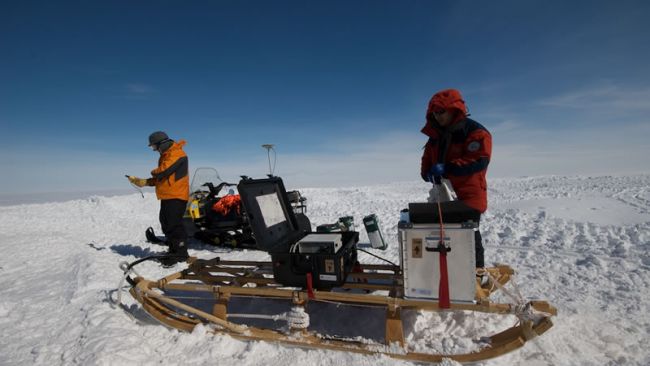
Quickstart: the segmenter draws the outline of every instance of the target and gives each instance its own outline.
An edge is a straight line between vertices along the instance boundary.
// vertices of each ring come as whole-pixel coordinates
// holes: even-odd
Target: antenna
[[[265,144],[261,145],[261,147],[267,150],[267,155],[269,167],[269,176],[273,176],[276,164],[277,157],[275,149],[273,144]],[[272,150],[274,154],[273,167],[273,169],[271,166],[270,153]]]

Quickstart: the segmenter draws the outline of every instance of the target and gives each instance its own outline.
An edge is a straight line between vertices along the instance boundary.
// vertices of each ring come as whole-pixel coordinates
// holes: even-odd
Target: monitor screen
[[[279,198],[276,192],[272,193],[255,197],[259,206],[263,219],[266,228],[269,228],[277,224],[287,221],[287,219]]]

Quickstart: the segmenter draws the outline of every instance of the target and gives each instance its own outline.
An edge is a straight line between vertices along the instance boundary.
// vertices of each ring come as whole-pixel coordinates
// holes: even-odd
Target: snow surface
[[[411,365],[385,357],[289,347],[263,342],[242,342],[227,336],[210,334],[202,325],[190,334],[170,329],[151,321],[127,292],[121,297],[128,310],[111,306],[122,274],[117,264],[164,250],[144,241],[144,228],[152,225],[158,232],[158,204],[152,192],[146,192],[144,199],[138,194],[110,197],[97,196],[64,202],[0,206],[0,246],[3,260],[0,264],[0,365],[48,364],[119,365],[153,364],[286,365],[299,363],[325,365]],[[526,297],[549,300],[559,310],[553,329],[516,352],[479,364],[492,365],[650,365],[650,319],[648,306],[650,295],[650,175],[610,177],[537,177],[491,180],[489,192],[490,208],[480,223],[486,247],[486,262],[509,263],[518,273],[516,280]],[[333,222],[340,216],[353,215],[358,225],[366,214],[377,213],[389,249],[373,252],[394,262],[399,261],[396,235],[399,212],[408,202],[425,201],[430,187],[420,181],[351,188],[300,189],[308,199],[308,215],[314,225]],[[416,340],[415,348],[456,352],[476,347],[471,338],[508,327],[515,321],[507,318],[496,321],[481,314],[412,312],[404,316],[406,338]],[[232,250],[193,243],[189,254],[203,258],[267,260],[267,253],[251,250]],[[378,321],[363,318],[364,311],[340,309],[336,320],[329,323],[343,333],[372,332]],[[140,274],[157,279],[182,267],[166,270],[148,261],[137,268]],[[360,252],[362,263],[381,263],[378,259]],[[369,240],[360,226],[362,242]],[[447,360],[442,364],[453,365],[457,363]]]

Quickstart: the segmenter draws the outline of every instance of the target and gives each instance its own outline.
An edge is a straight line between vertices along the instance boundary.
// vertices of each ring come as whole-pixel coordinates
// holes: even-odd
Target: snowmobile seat
[[[207,229],[237,228],[241,227],[243,223],[243,218],[235,212],[233,211],[225,215],[212,211],[211,210],[207,216]]]

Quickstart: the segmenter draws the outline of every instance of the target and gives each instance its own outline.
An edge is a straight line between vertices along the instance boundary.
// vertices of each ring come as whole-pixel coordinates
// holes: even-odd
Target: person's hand
[[[439,183],[445,171],[445,167],[443,163],[439,163],[432,166],[429,171],[426,175],[422,177],[425,181],[433,183]]]
[[[433,176],[440,176],[444,175],[445,171],[445,166],[443,163],[440,163],[433,165],[430,170],[430,174]]]
[[[133,184],[139,187],[143,187],[147,185],[147,180],[142,178],[140,178],[133,176],[127,176],[128,180]]]

